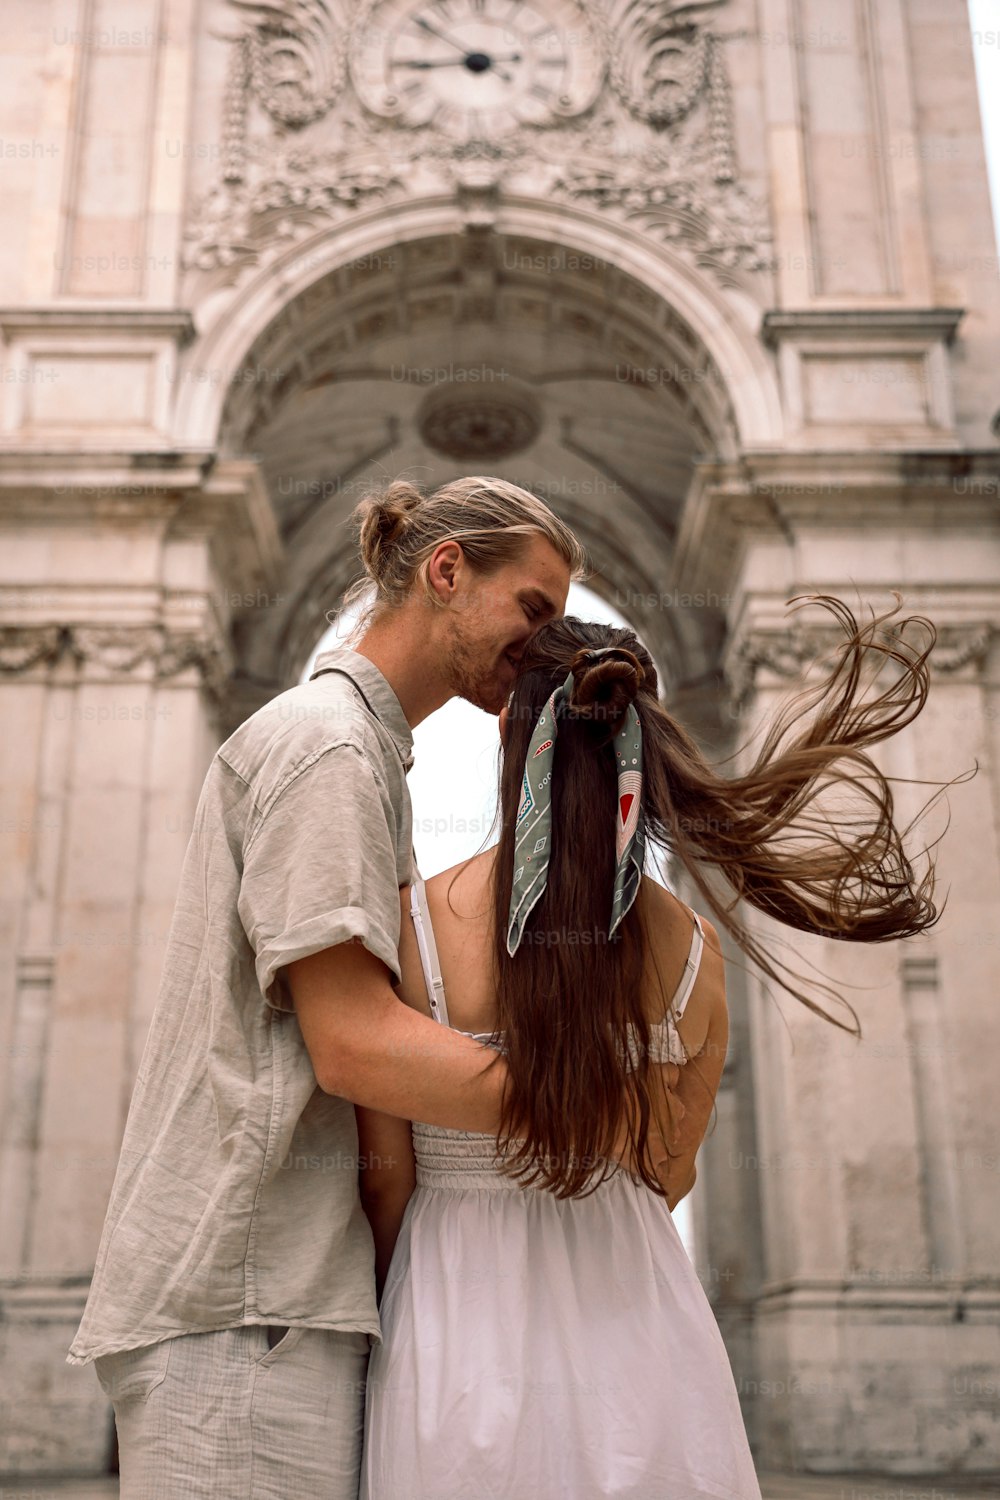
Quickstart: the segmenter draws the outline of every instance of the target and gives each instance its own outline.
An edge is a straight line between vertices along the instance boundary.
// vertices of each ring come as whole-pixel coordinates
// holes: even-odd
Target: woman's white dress
[[[664,1200],[619,1170],[587,1198],[561,1200],[542,1189],[521,1186],[494,1168],[494,1137],[412,1123],[417,1184],[406,1208],[380,1305],[383,1342],[372,1345],[366,1389],[365,1435],[359,1500],[696,1500],[761,1500],[729,1358],[712,1309]],[[447,1009],[422,882],[415,882],[411,905],[433,1013],[447,1025]],[[697,916],[691,951],[675,1000],[679,1016],[694,984],[704,940]],[[654,1027],[650,1045],[659,1060],[685,1061],[673,1023]]]

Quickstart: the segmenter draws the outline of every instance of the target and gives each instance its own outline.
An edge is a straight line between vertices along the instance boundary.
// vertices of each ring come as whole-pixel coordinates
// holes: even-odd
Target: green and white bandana
[[[514,869],[507,935],[507,951],[512,957],[519,946],[528,917],[545,890],[551,846],[551,786],[558,713],[572,693],[574,679],[572,671],[548,699],[533,732],[526,759],[516,825]],[[609,938],[613,937],[618,925],[631,906],[639,890],[644,864],[644,823],[642,813],[642,747],[641,724],[635,707],[631,703],[613,743],[618,769],[616,825],[616,870]]]

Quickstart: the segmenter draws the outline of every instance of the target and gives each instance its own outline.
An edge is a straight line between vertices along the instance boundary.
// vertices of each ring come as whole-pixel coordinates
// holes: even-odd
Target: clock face
[[[605,63],[599,43],[576,0],[384,0],[367,8],[352,41],[352,74],[361,99],[375,113],[411,126],[428,125],[465,138],[488,139],[523,124],[550,125],[579,113],[593,102],[601,82]]]

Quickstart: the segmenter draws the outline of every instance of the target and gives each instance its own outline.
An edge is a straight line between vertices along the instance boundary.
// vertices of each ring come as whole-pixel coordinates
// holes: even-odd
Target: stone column
[[[755,1310],[762,1279],[760,1205],[753,1177],[741,1169],[744,1156],[756,1150],[754,1057],[751,1045],[746,959],[720,924],[715,923],[727,963],[726,978],[729,1036],[725,1066],[715,1102],[716,1112],[699,1154],[697,1180],[688,1200],[693,1236],[693,1261],[725,1341],[752,1450],[758,1458],[757,1409],[757,1359],[754,1334]],[[732,748],[733,720],[729,715],[731,704],[721,674],[714,674],[694,688],[674,693],[666,705],[695,739],[710,765],[722,761]],[[708,914],[702,897],[679,861],[673,860],[668,875],[671,888],[694,909]],[[700,871],[725,901],[726,888],[706,865]]]
[[[886,775],[944,781],[980,766],[912,831],[906,844],[919,875],[923,850],[948,827],[936,849],[938,924],[906,942],[859,946],[807,937],[739,905],[763,949],[804,977],[824,979],[853,1005],[863,1026],[861,1041],[824,1021],[759,973],[748,985],[747,1034],[755,1085],[755,1126],[724,1167],[712,1142],[703,1174],[714,1212],[704,1220],[709,1264],[713,1236],[732,1240],[730,1221],[757,1201],[762,1237],[761,1281],[756,1293],[755,1428],[762,1467],[837,1472],[853,1469],[928,1474],[989,1465],[990,1397],[998,1376],[994,1326],[1000,1299],[996,1216],[986,1208],[995,1196],[997,1109],[987,1064],[998,1042],[993,992],[995,913],[1000,894],[996,764],[1000,557],[991,520],[990,455],[920,456],[919,477],[903,454],[867,458],[863,483],[843,458],[823,454],[792,477],[761,456],[739,475],[716,466],[703,475],[676,563],[731,593],[730,632],[723,664],[744,750],[733,772],[749,767],[766,727],[817,654],[836,642],[832,618],[818,607],[786,612],[784,602],[801,593],[834,593],[862,620],[892,604],[890,588],[902,590],[905,615],[926,614],[938,629],[929,700],[914,724],[868,752]],[[896,825],[903,830],[935,788],[897,784],[894,789]],[[853,1027],[850,1013],[819,993],[816,1002]],[[839,486],[834,506],[819,483]],[[695,547],[694,536],[712,538],[712,550]]]
[[[6,560],[0,596],[0,679],[5,711],[0,822],[1,924],[13,964],[4,970],[0,1025],[0,1365],[5,1375],[0,1472],[101,1472],[110,1451],[109,1409],[96,1381],[65,1365],[65,1355],[82,1311],[115,1169],[129,1099],[156,994],[179,873],[201,782],[227,721],[233,615],[245,591],[269,586],[280,555],[248,463],[203,474],[201,462],[144,463],[141,455],[89,457],[83,464],[19,454],[0,464],[0,551]]]

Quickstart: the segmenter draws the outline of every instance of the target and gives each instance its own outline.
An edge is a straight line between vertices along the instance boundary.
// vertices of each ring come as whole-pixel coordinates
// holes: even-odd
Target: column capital
[[[835,626],[792,623],[786,625],[750,625],[731,639],[726,654],[723,670],[733,708],[741,710],[758,686],[758,675],[763,670],[787,682],[798,679],[810,662],[821,654],[835,650],[845,639],[843,632]],[[994,618],[969,619],[941,624],[938,612],[932,609],[930,616],[938,631],[938,637],[930,657],[932,671],[943,676],[960,677],[963,681],[977,680],[985,668],[993,641],[1000,636],[1000,613]],[[921,612],[915,603],[914,612]]]
[[[0,625],[0,677],[47,676],[57,667],[75,667],[84,680],[110,682],[125,679],[163,683],[193,669],[212,698],[222,699],[232,659],[223,637],[205,632],[171,630],[163,626],[120,623],[105,625]]]

